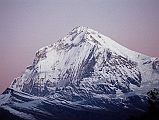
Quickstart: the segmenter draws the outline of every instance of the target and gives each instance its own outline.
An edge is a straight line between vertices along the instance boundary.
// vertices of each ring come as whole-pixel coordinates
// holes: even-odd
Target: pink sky
[[[27,66],[33,62],[35,52],[40,48],[47,45],[51,44],[55,42],[59,39],[63,37],[76,26],[86,26],[96,30],[100,32],[105,35],[110,37],[120,44],[125,46],[130,49],[152,56],[159,56],[159,0],[13,0],[1,0],[0,3],[0,69],[0,93],[6,89],[15,77],[20,76],[24,71]]]

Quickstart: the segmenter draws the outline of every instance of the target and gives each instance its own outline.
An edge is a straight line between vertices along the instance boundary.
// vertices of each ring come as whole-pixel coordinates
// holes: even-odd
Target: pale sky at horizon
[[[35,53],[38,49],[42,47],[53,43],[65,36],[69,32],[76,26],[85,26],[93,29],[98,31],[104,35],[110,37],[117,42],[126,47],[135,51],[143,53],[150,56],[154,56],[159,57],[159,0],[0,0],[0,66],[0,93],[5,90],[12,81],[16,77],[20,76],[27,66],[32,63]]]

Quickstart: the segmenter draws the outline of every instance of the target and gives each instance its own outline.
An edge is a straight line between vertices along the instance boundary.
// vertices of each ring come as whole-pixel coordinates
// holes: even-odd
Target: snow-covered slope
[[[53,107],[55,107],[70,110],[74,113],[79,114],[87,109],[98,111],[108,111],[101,114],[108,116],[112,112],[111,117],[114,112],[122,114],[119,118],[125,120],[122,116],[127,116],[134,113],[142,112],[148,109],[148,99],[146,93],[155,88],[159,88],[159,59],[147,56],[137,52],[127,49],[111,39],[87,27],[76,27],[64,38],[51,45],[42,48],[36,52],[36,55],[32,65],[27,67],[23,75],[15,79],[11,85],[0,98],[0,108],[7,110],[14,114],[18,114],[20,117],[25,118],[26,114],[31,114],[30,118],[37,116],[35,113],[39,112],[42,117],[48,115],[59,117],[59,111]],[[63,109],[63,115],[71,115],[69,112],[65,114]],[[49,113],[51,108],[55,112]],[[113,117],[109,120],[114,120],[117,118]],[[48,104],[51,104],[50,108],[48,108]],[[23,111],[23,116],[19,115]],[[78,120],[82,120],[85,118],[80,118]],[[83,108],[80,112],[79,108]],[[97,113],[97,116],[102,115]],[[97,119],[93,117],[90,119]]]
[[[43,96],[52,98],[61,97],[72,101],[74,95],[77,100],[77,98],[82,99],[86,96],[106,96],[111,94],[118,95],[124,93],[135,92],[133,91],[147,92],[152,86],[155,87],[159,85],[159,81],[158,66],[159,60],[130,50],[120,45],[111,39],[91,29],[84,27],[76,27],[65,37],[54,44],[43,48],[36,52],[36,56],[32,65],[28,67],[23,75],[15,80],[10,87],[14,89],[29,93],[30,94],[38,96]]]

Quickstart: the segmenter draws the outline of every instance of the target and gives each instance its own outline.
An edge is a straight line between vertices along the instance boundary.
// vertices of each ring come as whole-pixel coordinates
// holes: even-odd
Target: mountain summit
[[[89,108],[98,109],[102,110],[103,109],[110,112],[114,111],[119,112],[127,110],[132,112],[146,110],[146,102],[147,100],[146,93],[154,88],[158,88],[159,84],[159,59],[150,57],[134,51],[130,50],[114,41],[110,38],[103,35],[96,31],[86,27],[75,27],[67,36],[53,44],[42,48],[36,52],[36,55],[32,65],[27,67],[23,75],[15,79],[9,88],[4,92],[3,97],[0,97],[4,102],[0,103],[3,109],[8,110],[12,113],[16,112],[9,108],[14,108],[9,105],[5,105],[4,103],[9,101],[11,96],[18,95],[23,96],[23,100],[27,96],[34,96],[35,99],[40,98],[51,101],[55,103],[55,105],[58,100],[58,103],[68,104],[76,108],[78,106]],[[16,109],[23,106],[18,103],[19,106],[13,105]],[[31,108],[36,105],[40,105],[36,102]],[[14,100],[17,102],[20,100]]]

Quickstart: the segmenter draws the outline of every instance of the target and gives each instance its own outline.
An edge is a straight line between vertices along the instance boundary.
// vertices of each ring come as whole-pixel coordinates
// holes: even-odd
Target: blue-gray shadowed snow
[[[45,118],[50,119],[71,120],[69,119],[83,120],[87,119],[93,120],[97,119],[104,120],[117,120],[115,119],[125,120],[134,115],[140,114],[147,111],[149,106],[148,102],[149,100],[147,93],[155,88],[159,88],[159,59],[150,57],[130,50],[120,45],[111,39],[93,30],[86,27],[76,27],[65,37],[54,44],[45,47],[37,51],[32,65],[27,67],[25,73],[21,76],[15,79],[8,89],[0,96],[0,105],[1,111],[5,111],[6,114],[12,114],[13,118],[18,119],[38,119],[42,120]]]

